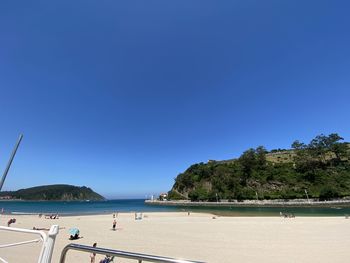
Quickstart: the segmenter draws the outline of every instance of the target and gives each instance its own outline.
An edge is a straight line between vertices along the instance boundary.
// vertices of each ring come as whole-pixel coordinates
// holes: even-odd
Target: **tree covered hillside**
[[[308,144],[297,141],[293,142],[291,150],[274,151],[269,152],[262,146],[245,151],[239,158],[228,161],[211,161],[207,163],[194,164],[183,173],[179,174],[175,180],[175,184],[169,194],[169,199],[190,199],[194,201],[215,201],[219,199],[237,200],[256,199],[286,199],[305,198],[305,189],[311,198],[318,198],[322,200],[339,197],[350,196],[350,148],[348,143],[342,142],[343,138],[336,134],[331,134],[327,136],[321,134],[317,136]]]
[[[39,186],[25,189],[21,189],[17,191],[9,192],[4,192],[0,193],[0,195],[5,196],[5,195],[10,196],[15,199],[32,200],[92,200],[104,200],[104,197],[96,193],[91,189],[85,186],[81,187],[69,185],[51,185]]]

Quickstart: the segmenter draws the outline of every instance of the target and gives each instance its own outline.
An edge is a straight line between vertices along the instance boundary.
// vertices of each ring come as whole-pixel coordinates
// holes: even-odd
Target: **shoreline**
[[[120,211],[116,210],[115,212],[110,211],[102,212],[98,211],[98,212],[75,213],[48,213],[28,212],[13,212],[0,214],[1,218],[1,215],[8,216],[39,216],[40,214],[43,216],[52,214],[54,215],[58,214],[60,218],[61,217],[71,217],[92,216],[103,216],[117,214],[127,214],[144,213],[142,214],[151,213],[178,213],[185,212],[180,210],[168,211],[145,211],[141,210],[137,211]],[[193,213],[204,213],[213,214],[210,212],[202,212],[190,211]]]
[[[273,212],[258,213],[252,212],[245,212],[225,210],[195,210],[183,209],[185,210],[173,211],[140,211],[134,212],[130,211],[126,212],[114,212],[121,215],[130,214],[140,213],[145,214],[157,214],[155,213],[166,214],[189,213],[192,215],[209,214],[213,216],[222,217],[250,218],[277,218],[281,217],[280,212],[286,212],[285,210]],[[112,212],[100,213],[94,213],[89,213],[58,213],[59,218],[70,218],[81,217],[104,216],[110,216],[114,214]],[[293,215],[294,213],[299,218],[344,218],[347,214],[301,214],[293,211]],[[13,213],[6,213],[0,214],[0,219],[3,215],[3,217],[12,217],[33,216],[39,218],[40,213],[22,212],[15,212]],[[51,215],[50,213],[43,213],[42,216]],[[52,214],[56,215],[57,213]]]
[[[348,199],[341,200],[319,201],[314,201],[316,200],[309,201],[305,199],[295,199],[291,200],[250,200],[227,202],[229,201],[219,202],[205,202],[207,201],[199,202],[194,202],[187,200],[169,201],[149,200],[145,200],[145,204],[150,205],[170,206],[191,207],[257,207],[274,208],[295,207],[306,208],[315,207],[330,208],[334,205],[344,207],[350,207],[350,200]]]
[[[109,202],[106,207],[104,202],[98,202],[94,203],[86,202],[78,203],[60,202],[48,203],[44,205],[41,201],[32,203],[27,205],[22,202],[14,203],[0,202],[0,209],[3,209],[4,214],[14,217],[20,215],[31,215],[38,216],[39,214],[46,215],[57,214],[61,217],[93,215],[91,216],[106,215],[116,213],[131,213],[140,212],[144,213],[157,212],[167,212],[174,213],[179,212],[206,213],[210,213],[221,216],[240,217],[244,216],[255,217],[277,216],[281,213],[292,213],[298,216],[314,217],[335,216],[343,216],[350,215],[350,207],[349,200],[336,200],[324,202],[313,202],[312,205],[308,205],[307,200],[295,200],[286,202],[285,200],[274,200],[271,206],[271,200],[265,201],[260,200],[258,204],[256,200],[240,202],[226,202],[223,200],[217,203],[211,202],[170,201],[147,201],[140,199],[135,202],[133,201]]]

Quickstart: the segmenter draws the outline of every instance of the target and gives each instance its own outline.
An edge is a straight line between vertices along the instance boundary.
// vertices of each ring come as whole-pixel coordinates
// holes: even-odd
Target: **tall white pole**
[[[308,201],[309,204],[310,202],[307,191],[306,189],[304,190]]]
[[[0,192],[2,188],[7,175],[13,160],[15,156],[16,152],[23,137],[22,133],[19,137],[19,138],[11,155],[7,165],[0,182]]]

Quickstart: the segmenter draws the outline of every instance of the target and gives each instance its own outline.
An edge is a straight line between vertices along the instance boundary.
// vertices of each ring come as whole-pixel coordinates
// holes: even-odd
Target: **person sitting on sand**
[[[58,219],[58,214],[54,215],[53,213],[50,217],[50,219]]]
[[[44,230],[49,231],[49,228],[41,228],[33,227],[33,230]]]
[[[135,211],[135,220],[141,220],[142,218],[142,213],[136,213]]]
[[[112,256],[106,255],[104,259],[101,259],[99,263],[108,263],[113,262],[114,256],[110,257]]]
[[[75,235],[70,235],[70,239],[69,237],[70,240],[75,240],[79,239],[79,234],[73,234]]]
[[[92,253],[90,256],[90,263],[95,263],[96,253]],[[94,243],[93,245],[94,249],[97,245],[97,243]]]
[[[16,219],[15,218],[11,218],[7,223],[7,225],[9,228],[11,224],[16,222]]]
[[[45,219],[54,219],[54,214],[49,214],[51,215],[45,215]]]

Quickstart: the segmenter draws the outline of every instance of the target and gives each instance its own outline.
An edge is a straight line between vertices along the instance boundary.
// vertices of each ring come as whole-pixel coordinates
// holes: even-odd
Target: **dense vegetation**
[[[10,196],[15,199],[32,200],[104,200],[104,197],[96,193],[91,189],[85,186],[81,187],[74,186],[61,184],[62,185],[53,185],[39,186],[25,189],[21,189],[17,191],[5,192],[1,192],[0,196]]]
[[[281,149],[268,152],[263,146],[245,151],[239,158],[228,161],[211,161],[207,163],[194,164],[183,173],[179,174],[172,189],[169,193],[169,199],[190,199],[194,201],[215,201],[219,199],[237,200],[262,199],[285,199],[306,198],[305,189],[310,198],[318,198],[322,200],[341,197],[350,196],[350,148],[348,143],[344,143],[342,138],[337,134],[331,134],[327,136],[318,134],[308,145],[298,141],[293,142],[291,150]]]

